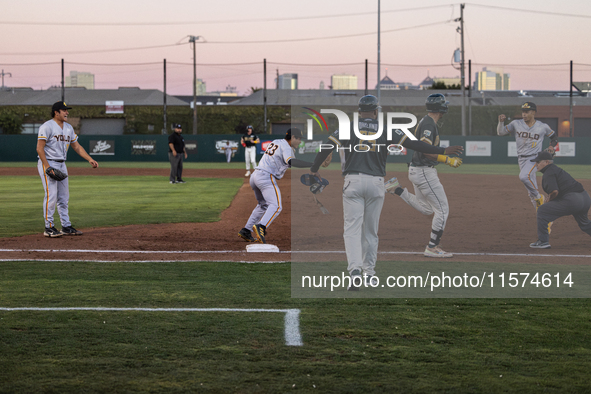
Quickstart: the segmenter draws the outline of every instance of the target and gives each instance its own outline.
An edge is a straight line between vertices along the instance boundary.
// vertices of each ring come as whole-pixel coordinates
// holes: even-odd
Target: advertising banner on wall
[[[156,140],[131,140],[131,155],[156,155]]]
[[[89,155],[115,155],[115,144],[113,140],[90,140],[89,147]]]
[[[491,156],[492,151],[491,146],[492,146],[491,141],[466,141],[465,156]]]

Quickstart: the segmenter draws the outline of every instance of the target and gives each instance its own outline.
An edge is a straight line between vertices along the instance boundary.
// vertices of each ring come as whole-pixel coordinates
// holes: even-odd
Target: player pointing
[[[67,121],[70,107],[60,100],[52,105],[52,120],[47,121],[39,128],[37,145],[38,161],[38,171],[41,178],[45,194],[43,205],[43,210],[45,225],[44,236],[53,238],[65,235],[81,235],[81,232],[72,227],[69,217],[68,207],[69,199],[69,186],[65,162],[67,158],[67,151],[70,146],[95,169],[99,166],[97,162],[91,158],[85,150],[78,142],[78,136],[74,133],[74,129]],[[53,224],[56,204],[62,227],[62,231],[57,230]]]
[[[504,123],[506,116],[502,114],[498,116],[497,134],[502,136],[511,134],[515,136],[518,159],[520,170],[519,178],[523,183],[528,192],[533,205],[536,209],[544,203],[544,197],[539,193],[537,185],[535,163],[530,161],[542,150],[543,141],[545,136],[550,137],[550,145],[548,149],[549,153],[554,153],[554,149],[558,142],[557,133],[546,124],[536,120],[535,117],[537,108],[535,104],[531,102],[526,102],[521,106],[522,112],[522,119],[515,120],[505,126]]]
[[[283,139],[276,139],[267,146],[264,154],[255,170],[250,178],[250,185],[254,192],[258,203],[252,212],[244,228],[239,231],[238,235],[245,240],[251,242],[257,241],[261,243],[266,243],[265,237],[269,226],[278,216],[282,210],[281,192],[276,181],[282,178],[289,167],[307,168],[313,164],[295,158],[294,149],[301,143],[302,133],[299,128],[290,128]],[[250,228],[253,232],[253,238]]]

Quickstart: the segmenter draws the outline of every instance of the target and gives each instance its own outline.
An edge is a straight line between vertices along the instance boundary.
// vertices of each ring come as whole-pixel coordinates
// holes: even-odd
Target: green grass
[[[191,222],[211,222],[220,220],[220,213],[228,207],[243,183],[243,179],[194,178],[183,184],[172,185],[168,183],[167,178],[155,176],[77,176],[70,181],[70,201],[69,208],[70,218],[74,226],[82,228],[97,227],[107,227],[136,224]],[[44,195],[40,179],[36,176],[2,176],[0,182],[0,237],[15,236],[38,233],[43,229],[43,214],[42,207]],[[56,210],[54,223],[59,223],[59,218]]]
[[[399,392],[588,392],[591,363],[591,324],[588,300],[572,299],[422,299],[290,299],[290,264],[180,263],[91,263],[1,262],[0,304],[4,307],[170,307],[299,308],[304,347],[288,347],[283,344],[283,314],[274,313],[24,312],[0,312],[0,392],[9,392],[217,392],[268,392],[309,391],[344,393]]]
[[[99,160],[99,166],[103,168],[145,168],[166,169],[170,169],[170,162],[142,162],[138,161],[134,162],[115,162],[101,161]],[[184,161],[183,166],[184,169],[244,169],[245,165],[244,161],[234,161],[230,163],[222,162],[217,162],[211,163]],[[0,167],[18,167],[37,168],[37,162],[36,162],[0,162]],[[89,164],[84,161],[68,161],[67,164],[68,168],[90,168]]]

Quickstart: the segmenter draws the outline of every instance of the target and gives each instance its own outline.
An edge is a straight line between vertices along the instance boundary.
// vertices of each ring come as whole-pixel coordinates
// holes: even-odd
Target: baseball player
[[[415,194],[410,193],[406,188],[396,187],[390,190],[395,194],[399,196],[409,205],[425,215],[435,214],[432,221],[430,238],[424,252],[425,257],[448,258],[454,255],[444,251],[439,246],[449,214],[449,204],[443,187],[438,177],[436,166],[440,163],[444,163],[454,168],[459,167],[462,163],[461,158],[434,154],[427,154],[415,151],[409,166],[409,180],[413,183]],[[431,94],[426,101],[426,106],[428,113],[418,124],[415,131],[415,135],[419,140],[435,147],[440,145],[440,135],[437,123],[448,111],[448,103],[442,94]]]
[[[256,146],[260,141],[258,137],[253,133],[253,126],[249,125],[247,128],[246,136],[245,134],[241,139],[241,143],[244,148],[245,146],[245,155],[246,171],[245,176],[250,176],[250,166],[252,162],[253,171],[256,167]]]
[[[542,144],[545,136],[550,137],[550,144],[548,151],[553,153],[558,142],[557,133],[551,129],[548,125],[535,119],[537,108],[535,104],[531,102],[526,102],[521,106],[522,114],[522,119],[515,120],[505,126],[504,123],[506,116],[502,114],[498,116],[497,134],[501,136],[510,134],[515,136],[520,171],[519,178],[523,183],[528,192],[533,205],[536,209],[544,203],[544,197],[538,192],[535,167],[535,164],[530,161],[542,150]]]
[[[67,169],[65,164],[68,149],[71,145],[75,152],[90,163],[93,168],[98,168],[98,163],[90,157],[83,147],[78,142],[78,136],[74,133],[74,129],[67,121],[70,107],[60,100],[52,105],[52,119],[46,122],[39,128],[37,144],[38,162],[38,170],[45,193],[43,204],[43,210],[45,225],[44,236],[54,238],[64,235],[83,235],[73,227],[70,221],[68,209],[69,197],[69,185],[67,177]],[[56,204],[62,227],[61,231],[57,230],[54,225],[53,220]]]
[[[302,133],[299,128],[290,128],[283,139],[277,139],[271,142],[267,147],[264,155],[250,178],[250,185],[254,192],[258,203],[252,212],[244,228],[239,231],[238,236],[249,242],[257,241],[261,243],[266,243],[265,237],[269,226],[275,220],[282,210],[281,193],[276,181],[282,178],[289,167],[308,168],[313,164],[311,163],[296,159],[294,149],[301,143]],[[251,233],[251,227],[254,234],[254,239]]]
[[[591,206],[591,198],[580,183],[575,180],[572,176],[562,169],[553,164],[553,155],[547,151],[542,151],[532,160],[537,170],[543,173],[542,184],[542,188],[548,195],[548,201],[537,209],[537,226],[538,240],[530,244],[530,248],[545,249],[552,247],[549,243],[549,229],[552,222],[560,217],[572,215],[579,226],[581,230],[591,235],[591,222],[588,217],[588,213]]]
[[[349,271],[351,280],[348,290],[358,290],[363,282],[361,274],[362,270],[367,281],[371,282],[374,275],[377,256],[379,220],[383,205],[386,188],[384,184],[388,151],[385,146],[392,144],[398,144],[410,149],[436,154],[456,154],[462,151],[462,146],[454,146],[444,149],[419,141],[410,140],[400,129],[392,134],[393,140],[389,141],[385,132],[375,140],[361,140],[353,132],[350,140],[340,141],[336,130],[325,143],[332,145],[330,149],[323,149],[318,153],[310,172],[319,177],[318,170],[320,166],[334,149],[345,152],[345,163],[342,168],[344,177],[343,196],[344,224],[344,239]],[[376,134],[379,129],[378,116],[380,108],[376,96],[366,95],[359,100],[359,116],[358,125],[350,125],[358,127],[360,134],[369,136]]]
[[[230,163],[232,156],[233,151],[229,141],[228,140],[224,149],[227,161],[227,163]]]

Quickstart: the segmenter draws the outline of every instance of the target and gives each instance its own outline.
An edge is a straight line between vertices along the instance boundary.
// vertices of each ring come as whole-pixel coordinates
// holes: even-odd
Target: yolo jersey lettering
[[[356,172],[374,176],[384,177],[389,144],[401,144],[406,140],[407,136],[400,130],[394,130],[391,141],[388,140],[386,131],[382,130],[381,136],[375,140],[367,140],[361,139],[351,132],[351,139],[343,141],[338,139],[338,129],[329,138],[329,142],[337,146],[337,151],[345,153],[345,162],[343,167],[343,173]],[[368,118],[366,119],[360,119],[357,126],[360,134],[369,136],[377,134],[379,130],[379,122],[374,119]],[[350,129],[353,130],[353,122]]]
[[[440,146],[439,130],[435,121],[431,116],[426,115],[419,123],[415,131],[415,136],[421,141],[434,146]],[[414,166],[437,166],[438,162],[427,158],[422,152],[415,151],[412,158],[411,164]]]
[[[53,119],[46,122],[39,128],[38,137],[39,140],[45,140],[46,143],[45,148],[45,155],[48,160],[66,160],[67,156],[67,152],[70,144],[77,141],[78,137],[75,133],[73,128],[69,123],[63,122],[63,130]]]
[[[271,142],[267,147],[265,153],[256,168],[256,170],[264,171],[273,175],[277,179],[281,179],[289,166],[288,162],[290,159],[295,157],[294,151],[289,142],[284,139],[278,139]]]
[[[520,156],[530,156],[537,155],[542,149],[542,144],[545,136],[548,136],[552,140],[556,133],[546,124],[537,120],[532,127],[528,126],[522,118],[518,120],[514,120],[505,127],[507,133],[515,136],[516,142],[517,154]]]

